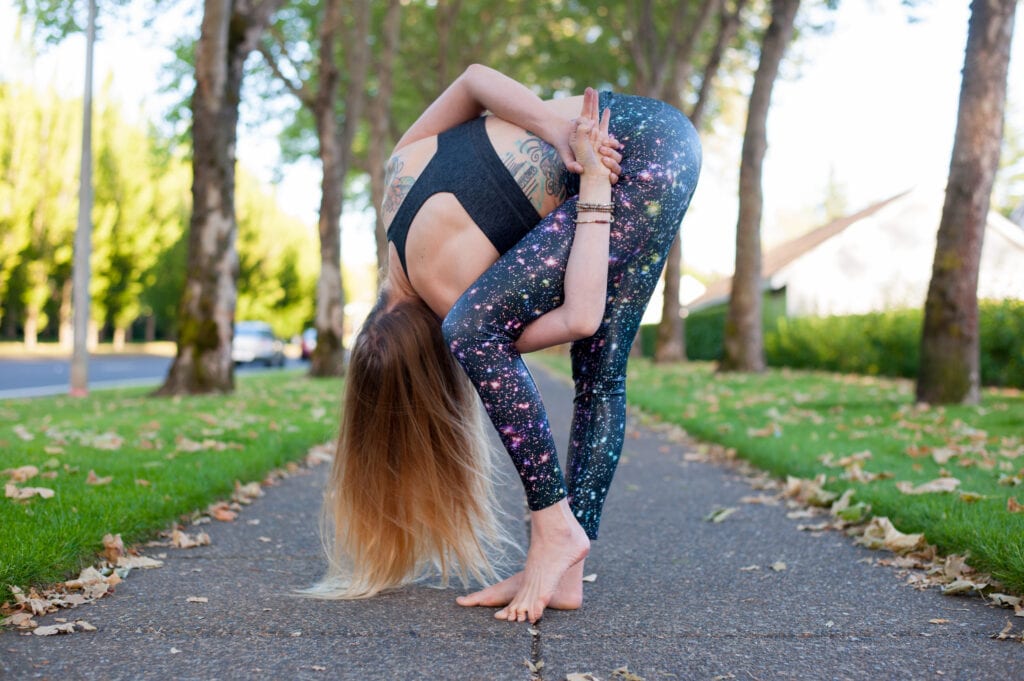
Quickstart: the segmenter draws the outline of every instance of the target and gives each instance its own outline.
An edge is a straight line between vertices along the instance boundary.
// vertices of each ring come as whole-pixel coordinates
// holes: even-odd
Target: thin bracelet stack
[[[578,201],[577,203],[577,217],[575,221],[575,225],[586,224],[610,224],[614,222],[614,217],[612,214],[614,210],[614,203],[598,203]],[[603,220],[596,219],[590,220],[581,220],[578,216],[579,212],[588,212],[603,213],[608,215],[608,220]]]

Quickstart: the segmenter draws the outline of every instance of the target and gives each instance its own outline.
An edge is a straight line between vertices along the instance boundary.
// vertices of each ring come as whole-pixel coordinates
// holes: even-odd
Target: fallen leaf
[[[54,489],[39,487],[22,487],[20,488],[8,482],[5,486],[5,497],[17,500],[28,499],[37,495],[44,499],[52,498],[55,494]]]
[[[6,475],[10,477],[10,482],[17,483],[25,482],[35,476],[39,474],[39,470],[36,466],[26,465],[17,468],[0,471],[0,475]]]
[[[33,613],[29,612],[17,612],[1,620],[0,621],[0,626],[12,626],[20,628],[34,628],[38,625],[33,618]]]
[[[774,495],[770,495],[760,494],[762,495],[745,496],[740,499],[740,503],[770,505],[778,505],[779,501],[779,497]]]
[[[186,600],[191,603],[208,603],[208,597],[189,596]]]
[[[102,541],[104,548],[102,555],[107,562],[112,565],[117,563],[119,558],[125,555],[125,548],[120,534],[114,535],[108,533],[103,537]]]
[[[829,506],[839,497],[837,493],[822,489],[826,479],[824,474],[820,474],[813,480],[804,479],[788,476],[782,493],[784,497],[794,498],[801,502],[815,506]]]
[[[629,671],[627,667],[623,666],[612,671],[612,676],[621,678],[624,681],[644,681],[643,678]]]
[[[109,476],[101,477],[97,476],[94,470],[90,469],[86,479],[86,484],[97,486],[106,485],[112,481],[113,477]]]
[[[139,486],[145,487],[149,487],[151,484],[148,480],[144,479],[135,479],[135,484]]]
[[[272,538],[264,536],[260,536],[259,538],[258,536],[258,540],[265,543],[273,542]]]
[[[862,535],[855,541],[872,549],[886,548],[896,553],[905,553],[922,548],[925,544],[924,534],[905,534],[896,529],[888,518],[875,516],[866,526]]]
[[[998,593],[989,594],[989,600],[997,605],[1007,607],[1018,607],[1024,600],[1020,597],[1012,596],[1008,594]]]
[[[36,627],[33,631],[33,635],[46,636],[58,634],[71,633],[75,632],[75,623],[65,623],[63,624],[59,624]]]
[[[143,569],[152,568],[157,568],[163,565],[162,561],[139,555],[132,555],[119,557],[117,561],[117,566],[123,568],[139,568]]]
[[[967,503],[974,503],[983,500],[988,497],[984,495],[976,492],[961,491],[959,494],[961,500]]]
[[[1015,497],[1010,497],[1007,502],[1007,511],[1011,513],[1020,513],[1024,512],[1024,505],[1018,502]]]
[[[314,671],[326,671],[327,667],[320,665],[312,665],[311,664],[310,669]]]
[[[940,618],[934,618],[929,620],[928,619],[929,623],[938,625],[942,624],[946,624],[950,622],[950,619]]]
[[[773,563],[771,567],[773,571],[780,572],[786,570],[788,566],[785,562],[781,561],[776,561],[778,562]]]
[[[942,587],[942,595],[959,595],[979,591],[988,585],[985,583],[981,583],[966,579],[958,579],[953,582]]]
[[[953,492],[961,484],[959,479],[950,477],[943,477],[914,487],[913,483],[906,481],[901,481],[896,483],[897,489],[904,494],[915,495],[930,493],[938,493]]]
[[[593,573],[582,577],[582,581],[585,582],[589,582],[591,583],[596,582],[597,577],[597,573]]]
[[[207,513],[216,520],[223,522],[232,522],[237,517],[237,513],[229,508],[227,502],[219,502],[212,505],[207,509]]]
[[[33,440],[35,436],[31,433],[22,425],[18,424],[13,427],[12,429],[17,436],[24,441],[29,441]]]
[[[231,499],[243,504],[250,504],[255,498],[262,497],[264,493],[259,482],[251,482],[243,485],[236,480],[234,493]]]
[[[752,571],[756,571],[760,570],[760,566],[758,565],[751,565],[739,568],[740,571],[744,571],[747,572]]]
[[[173,654],[177,654],[183,652],[175,647],[173,647],[170,649],[170,653]]]
[[[83,620],[76,620],[75,623],[78,627],[84,631],[97,631],[97,627],[96,627],[87,621]]]
[[[200,532],[193,536],[175,528],[172,533],[171,540],[171,544],[178,548],[191,548],[210,544],[210,538],[208,534],[204,532]]]
[[[601,680],[590,673],[570,673],[566,675],[565,681],[599,681]]]
[[[722,522],[738,510],[738,507],[727,507],[723,508],[717,508],[704,517],[704,521],[709,521],[714,523],[718,523]]]

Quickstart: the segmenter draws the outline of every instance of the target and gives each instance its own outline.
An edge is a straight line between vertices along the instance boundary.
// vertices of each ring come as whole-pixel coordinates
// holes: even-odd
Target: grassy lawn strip
[[[1024,396],[1018,391],[985,391],[981,406],[925,407],[914,404],[913,387],[909,381],[792,370],[772,370],[760,375],[717,375],[710,363],[659,365],[636,359],[629,365],[628,402],[658,418],[679,425],[698,439],[730,447],[753,464],[776,475],[811,478],[824,473],[829,490],[855,489],[854,500],[870,503],[874,515],[887,516],[901,532],[922,533],[945,553],[968,554],[971,566],[992,574],[1011,590],[1024,594],[1024,512],[1009,512],[1008,498],[1024,501]],[[897,489],[898,482],[926,483],[942,476],[957,478],[961,485],[951,493],[906,494]],[[543,364],[568,375],[568,358],[540,353],[534,356]],[[853,465],[835,465],[839,459],[859,453],[859,470]],[[875,473],[884,476],[864,482]]]
[[[305,456],[310,446],[331,440],[337,433],[340,386],[339,380],[311,380],[300,372],[270,372],[239,378],[233,395],[178,398],[150,398],[146,389],[96,391],[83,400],[64,396],[0,401],[0,470],[32,465],[42,473],[16,486],[52,488],[53,497],[22,500],[0,497],[0,601],[10,598],[9,585],[25,586],[50,583],[67,578],[94,561],[105,533],[121,533],[126,544],[150,538],[180,516],[231,495],[235,481],[261,480],[269,470]],[[90,471],[95,471],[94,484],[88,482]],[[10,476],[0,475],[0,484]]]

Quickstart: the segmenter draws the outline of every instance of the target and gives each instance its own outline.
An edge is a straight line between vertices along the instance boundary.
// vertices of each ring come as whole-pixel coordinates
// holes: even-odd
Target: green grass
[[[828,490],[856,489],[854,500],[870,503],[874,515],[887,516],[903,532],[921,532],[944,553],[968,553],[971,565],[996,577],[1009,589],[1024,594],[1024,513],[1009,513],[1006,503],[1011,495],[1024,502],[1024,396],[1018,390],[985,391],[981,406],[918,407],[914,403],[912,385],[909,381],[792,370],[772,370],[762,374],[716,374],[709,362],[659,366],[644,360],[631,361],[628,382],[628,403],[660,419],[681,426],[695,438],[729,447],[758,467],[779,476],[811,477],[826,474]],[[862,483],[843,479],[844,468],[827,466],[820,459],[830,453],[834,459],[868,450],[871,455],[863,464],[864,471],[891,474],[891,478]],[[896,481],[927,482],[946,474],[962,481],[958,492],[907,496],[896,488]],[[568,374],[567,358],[542,354],[537,356],[544,364]],[[952,455],[943,465],[936,461],[935,453]],[[982,495],[976,502],[960,491]]]
[[[313,380],[298,372],[270,372],[239,379],[233,395],[177,398],[149,398],[145,389],[95,391],[87,398],[52,397],[0,401],[0,470],[32,465],[52,477],[36,476],[18,486],[52,488],[54,497],[16,501],[0,496],[0,601],[9,598],[9,585],[24,587],[65,579],[96,559],[105,533],[120,533],[126,543],[146,540],[181,516],[231,495],[236,480],[243,483],[262,479],[269,470],[305,456],[309,447],[336,437],[340,398],[340,380]],[[85,482],[91,469],[98,477],[113,476],[109,485],[90,485]]]

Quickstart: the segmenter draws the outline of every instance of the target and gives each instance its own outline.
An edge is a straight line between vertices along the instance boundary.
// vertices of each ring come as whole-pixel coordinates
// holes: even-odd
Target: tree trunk
[[[38,344],[38,328],[39,310],[34,307],[27,307],[23,328],[23,342],[25,351],[32,351],[36,349]]]
[[[319,67],[319,86],[314,103],[314,116],[316,121],[323,172],[322,192],[319,222],[321,266],[317,289],[317,305],[316,314],[317,344],[310,360],[310,376],[343,376],[345,368],[343,340],[344,328],[344,291],[342,286],[340,220],[342,214],[344,181],[352,159],[352,142],[365,99],[365,80],[369,58],[368,38],[370,13],[368,0],[353,2],[353,24],[347,36],[343,37],[348,53],[349,76],[344,109],[344,122],[339,132],[335,111],[340,75],[334,51],[344,22],[341,0],[327,0],[320,32]]]
[[[977,285],[982,245],[992,188],[999,161],[1011,42],[1017,0],[973,0],[970,18],[957,125],[944,205],[939,227],[932,275],[926,300],[919,371],[916,391],[918,400],[934,404],[975,403],[979,400],[980,387]]]
[[[680,281],[682,274],[681,236],[677,233],[667,254],[663,278],[664,283],[661,318],[657,328],[654,353],[654,362],[677,362],[686,360],[685,325],[679,300]],[[704,0],[699,9],[695,22],[684,41],[678,48],[676,70],[671,102],[678,107],[682,107],[682,93],[692,72],[693,55],[697,41],[716,9],[721,11],[720,0]],[[710,75],[706,72],[703,80],[708,81]],[[702,89],[701,96],[708,95]]]
[[[188,243],[188,269],[178,317],[179,327],[177,353],[164,384],[155,394],[166,395],[230,392],[234,389],[233,363],[231,357],[238,263],[235,245],[237,226],[234,205],[235,153],[238,114],[244,62],[265,29],[280,0],[206,0],[200,38],[196,50],[195,88],[191,104],[193,133],[193,204]]]
[[[772,19],[763,39],[761,54],[750,98],[741,159],[735,269],[724,336],[724,355],[719,370],[759,372],[765,369],[762,326],[761,238],[760,231],[763,203],[761,181],[763,161],[767,146],[766,124],[772,92],[781,61],[791,37],[800,0],[771,0]]]
[[[376,216],[375,223],[375,241],[379,275],[385,275],[388,265],[388,244],[381,209],[385,192],[385,167],[388,153],[393,146],[391,132],[391,99],[394,88],[393,73],[394,61],[398,48],[401,21],[401,6],[399,0],[389,0],[383,26],[381,50],[375,70],[378,74],[377,92],[371,106],[369,164],[372,201]]]

